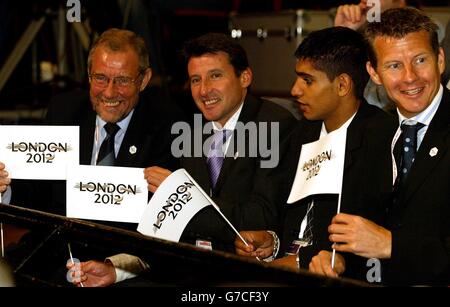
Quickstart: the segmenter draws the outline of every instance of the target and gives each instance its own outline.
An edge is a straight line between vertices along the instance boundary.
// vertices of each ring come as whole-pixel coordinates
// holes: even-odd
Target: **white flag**
[[[66,180],[66,166],[70,164],[75,165],[79,164],[79,126],[9,126],[5,125],[0,127],[0,154],[1,160],[7,167],[10,174],[11,178],[15,179]]]
[[[67,191],[66,209],[68,217],[98,220],[138,223],[147,205],[148,196],[147,183],[144,177],[142,168],[119,167],[113,166],[101,166],[81,165],[79,166],[70,166],[67,171],[66,191]]]
[[[203,208],[212,204],[204,195],[200,189],[186,174],[185,169],[179,169],[166,178],[154,194],[147,207],[138,226],[137,230],[145,235],[172,241],[178,242],[185,227],[195,214]]]
[[[318,194],[340,194],[342,189],[342,184],[345,154],[347,129],[338,129],[321,138],[318,141],[302,145],[302,147],[296,175],[288,200],[289,205],[308,196]]]

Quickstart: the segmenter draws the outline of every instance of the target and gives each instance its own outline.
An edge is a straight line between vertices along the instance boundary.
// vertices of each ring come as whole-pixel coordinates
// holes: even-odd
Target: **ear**
[[[382,85],[381,79],[374,68],[373,67],[370,61],[367,61],[366,66],[367,71],[369,74],[373,82],[378,85]]]
[[[149,68],[147,68],[144,73],[142,81],[140,87],[140,92],[142,92],[147,86],[152,76],[152,70]]]
[[[335,78],[337,89],[337,94],[341,97],[347,96],[351,92],[353,87],[353,83],[352,79],[348,74],[344,73],[343,73],[338,76]]]
[[[252,82],[253,76],[252,70],[250,68],[246,68],[241,74],[239,78],[242,87],[245,88],[249,87]]]
[[[445,55],[444,51],[442,47],[440,47],[439,50],[437,61],[438,67],[441,75],[444,72],[445,68]]]

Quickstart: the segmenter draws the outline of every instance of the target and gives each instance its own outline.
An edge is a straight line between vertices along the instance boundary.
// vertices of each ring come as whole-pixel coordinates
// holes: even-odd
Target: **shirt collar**
[[[116,123],[121,129],[121,130],[126,131],[127,128],[129,124],[133,113],[134,113],[134,109],[132,110],[131,110],[127,116],[120,121]],[[96,123],[97,125],[100,129],[103,128],[106,123],[98,114],[96,117]]]
[[[240,106],[237,110],[230,118],[225,124],[223,127],[221,127],[220,123],[212,121],[213,128],[215,131],[219,131],[224,129],[233,131],[235,128],[241,112],[243,107],[243,101],[242,101]]]
[[[397,111],[399,120],[399,125],[401,125],[405,120],[413,122],[418,122],[428,126],[430,123],[439,106],[442,99],[443,93],[443,87],[441,84],[440,87],[437,93],[433,99],[431,103],[425,110],[411,118],[407,118],[401,114],[397,107]]]
[[[347,129],[348,127],[351,123],[355,116],[357,112],[357,110],[342,126],[332,132],[337,131],[338,131]],[[327,132],[324,121],[323,123],[322,121],[322,126],[321,130],[320,137],[326,136],[329,132]]]

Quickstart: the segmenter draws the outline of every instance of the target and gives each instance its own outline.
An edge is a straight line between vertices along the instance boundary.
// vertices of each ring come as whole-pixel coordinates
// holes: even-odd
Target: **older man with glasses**
[[[105,165],[131,167],[145,167],[162,164],[171,169],[177,168],[177,164],[170,152],[171,138],[170,130],[172,122],[179,117],[179,113],[168,101],[164,101],[158,90],[153,87],[145,90],[152,76],[152,71],[149,65],[149,54],[143,39],[131,31],[118,29],[109,29],[102,34],[93,45],[88,56],[89,92],[79,90],[56,98],[50,103],[45,123],[49,125],[80,125],[80,164],[89,165]],[[13,179],[11,203],[65,215],[65,182],[26,182],[27,193],[15,193],[21,190],[24,183]],[[135,230],[137,225],[129,225]],[[29,193],[30,189],[37,193]]]

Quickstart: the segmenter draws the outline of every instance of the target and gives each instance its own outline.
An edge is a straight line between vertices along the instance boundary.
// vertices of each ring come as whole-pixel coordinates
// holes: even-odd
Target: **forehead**
[[[91,65],[94,66],[100,67],[104,66],[113,69],[138,69],[139,65],[139,57],[133,49],[129,48],[122,50],[118,51],[114,51],[105,46],[98,46],[94,51],[92,55],[92,61]]]
[[[299,75],[309,75],[318,79],[325,78],[328,80],[327,76],[325,72],[317,69],[314,65],[312,60],[307,59],[301,59],[297,61],[296,66],[296,73]]]
[[[230,69],[234,69],[230,62],[228,54],[224,52],[219,52],[217,53],[207,53],[197,57],[191,57],[188,62],[188,72],[190,75],[211,70],[218,69],[223,69],[221,70]]]
[[[374,40],[374,47],[376,56],[378,60],[392,60],[397,58],[401,58],[409,55],[414,56],[420,53],[429,52],[433,52],[433,51],[428,33],[423,30],[422,31],[410,33],[403,37],[399,38],[383,36],[377,36]]]

